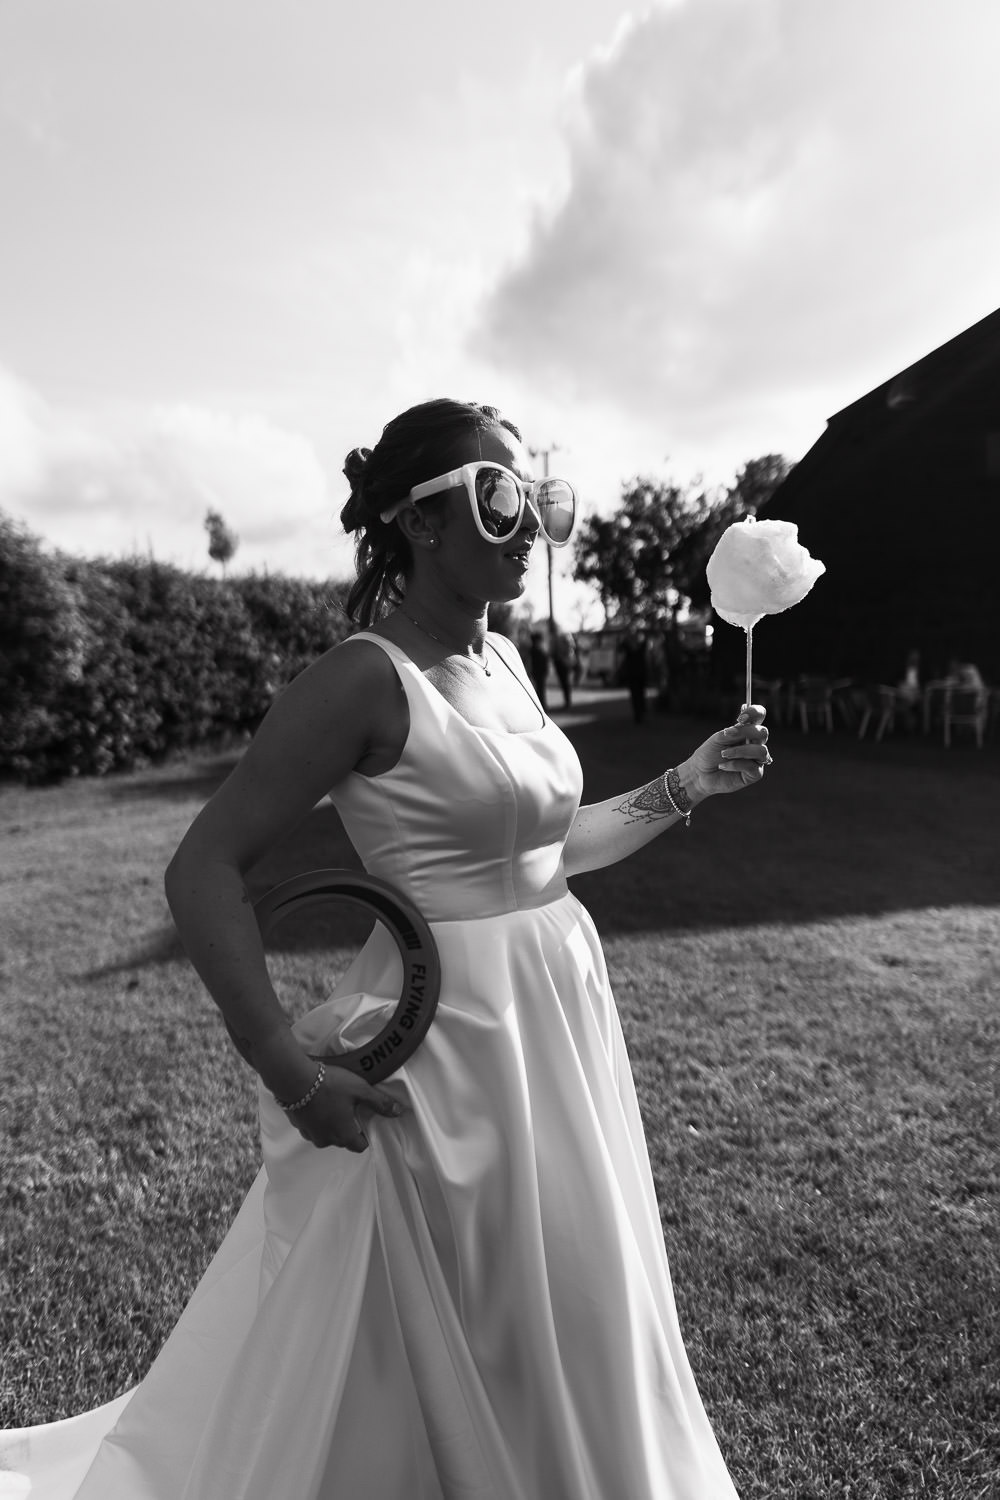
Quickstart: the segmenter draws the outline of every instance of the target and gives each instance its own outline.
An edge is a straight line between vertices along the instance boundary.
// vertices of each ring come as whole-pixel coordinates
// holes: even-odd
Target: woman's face
[[[531,550],[539,529],[539,519],[530,499],[526,501],[521,524],[516,533],[499,544],[485,540],[478,530],[465,487],[460,484],[446,492],[441,524],[437,529],[439,544],[427,559],[462,596],[482,604],[511,601],[523,595]],[[493,427],[481,432],[468,432],[457,439],[448,460],[448,469],[481,460],[493,460],[510,470],[527,483],[534,478],[528,451],[505,427]]]

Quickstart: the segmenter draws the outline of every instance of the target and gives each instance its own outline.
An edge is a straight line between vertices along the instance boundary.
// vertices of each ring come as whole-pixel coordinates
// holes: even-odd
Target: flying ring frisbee
[[[317,1061],[346,1068],[372,1083],[382,1082],[408,1060],[426,1035],[434,1015],[440,991],[440,960],[431,930],[417,907],[389,884],[363,872],[332,868],[307,872],[276,885],[253,904],[261,934],[265,941],[275,926],[292,911],[300,911],[333,899],[359,907],[379,919],[396,943],[403,965],[403,980],[399,1001],[390,1019],[371,1040],[347,1052],[312,1054]]]

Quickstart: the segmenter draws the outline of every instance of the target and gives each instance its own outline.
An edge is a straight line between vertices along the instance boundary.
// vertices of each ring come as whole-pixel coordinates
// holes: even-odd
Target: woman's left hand
[[[761,781],[766,767],[773,763],[767,745],[769,731],[764,725],[765,709],[758,705],[752,705],[740,713],[736,725],[720,730],[703,743],[688,760],[682,782],[692,797],[704,798],[720,793],[734,792]]]

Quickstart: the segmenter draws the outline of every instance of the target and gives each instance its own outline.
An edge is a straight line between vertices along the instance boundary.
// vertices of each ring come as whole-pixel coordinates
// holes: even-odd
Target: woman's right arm
[[[405,701],[393,665],[377,646],[360,642],[330,651],[295,679],[275,702],[234,771],[197,816],[169,864],[165,877],[167,899],[187,954],[222,1013],[236,1046],[275,1096],[288,1102],[300,1099],[314,1083],[318,1067],[296,1041],[269,979],[263,945],[244,877],[266,851],[295,828],[330,789],[369,755],[405,740]],[[353,1112],[357,1101],[388,1109],[389,1096],[338,1069],[329,1069],[322,1089],[307,1109],[290,1116],[302,1133],[319,1144],[340,1144],[363,1150]]]

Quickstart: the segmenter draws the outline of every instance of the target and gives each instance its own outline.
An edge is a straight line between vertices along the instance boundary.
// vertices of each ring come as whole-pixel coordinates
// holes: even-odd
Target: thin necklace
[[[399,606],[401,613],[426,635],[435,642],[444,646],[451,652],[451,648],[443,640],[428,629],[405,609]],[[482,655],[472,652],[471,657],[467,657],[483,668],[486,676],[491,677],[492,673],[484,651]],[[465,657],[465,653],[455,652],[451,654],[461,654]]]

